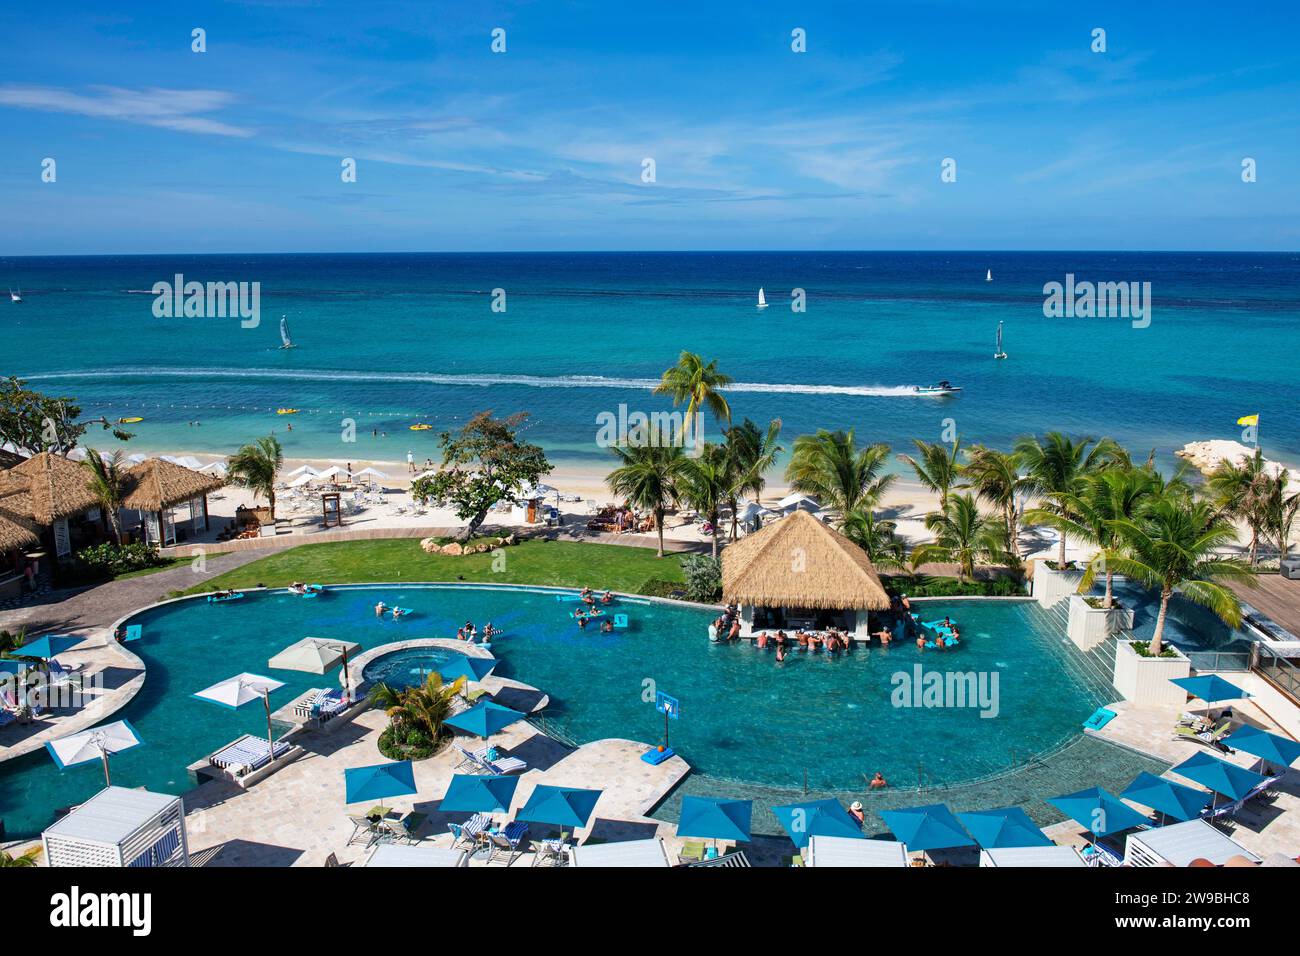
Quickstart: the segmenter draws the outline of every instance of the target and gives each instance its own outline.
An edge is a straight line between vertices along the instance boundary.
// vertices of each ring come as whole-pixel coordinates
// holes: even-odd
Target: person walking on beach
[[[413,453],[409,448],[407,454],[408,473],[415,474],[415,463]]]

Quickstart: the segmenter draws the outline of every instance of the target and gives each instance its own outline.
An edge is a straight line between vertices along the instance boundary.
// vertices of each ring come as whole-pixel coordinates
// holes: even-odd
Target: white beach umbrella
[[[354,473],[354,477],[369,476],[380,479],[387,479],[389,475],[372,467],[367,467]]]
[[[285,477],[295,477],[302,474],[315,475],[319,473],[314,467],[309,464],[304,464],[288,472]]]
[[[268,661],[268,668],[294,670],[323,675],[342,663],[345,686],[348,686],[348,656],[360,652],[361,646],[355,642],[306,637],[290,645]]]
[[[67,458],[71,460],[76,460],[78,461],[83,460],[88,456],[85,450],[81,448],[74,448],[67,453]]]
[[[167,455],[162,455],[156,456],[161,460],[174,464],[178,463],[177,462],[177,458],[173,456]]]
[[[787,513],[797,509],[814,513],[821,510],[820,504],[814,499],[801,493],[793,493],[781,499],[778,503],[778,508],[782,511]]]
[[[213,461],[196,470],[203,472],[209,472],[215,475],[225,476],[228,470],[226,463],[221,461]]]
[[[57,766],[61,769],[97,760],[102,760],[106,787],[111,785],[108,756],[134,748],[144,743],[129,722],[121,720],[47,742],[46,746]]]
[[[287,484],[289,488],[298,488],[309,484],[315,480],[317,476],[312,474],[303,474]]]
[[[434,477],[439,473],[437,469],[431,469],[422,472],[416,476],[413,480],[417,480]]]
[[[742,521],[748,521],[757,516],[774,514],[771,510],[754,502],[746,502],[744,506],[740,509],[737,515],[738,520]]]
[[[191,456],[183,456],[176,459],[174,463],[183,467],[193,470],[197,470],[202,467],[202,463],[197,459]]]
[[[347,474],[345,469],[338,466],[332,466],[320,472],[315,476],[322,479],[339,477]]]
[[[255,700],[262,700],[265,706],[267,726],[268,756],[273,763],[275,758],[273,733],[269,700],[270,693],[283,687],[284,683],[265,676],[244,672],[222,681],[194,694],[196,698],[206,700],[235,710]]]

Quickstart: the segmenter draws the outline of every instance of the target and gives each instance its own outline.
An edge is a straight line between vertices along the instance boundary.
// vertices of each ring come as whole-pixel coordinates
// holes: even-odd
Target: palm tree
[[[794,443],[791,459],[786,468],[786,478],[795,490],[812,496],[825,507],[833,508],[845,516],[851,511],[873,509],[897,476],[893,474],[880,474],[889,454],[889,446],[880,443],[858,448],[853,430],[831,432],[823,429],[812,435],[799,436]]]
[[[371,705],[383,708],[395,727],[414,727],[424,733],[430,741],[436,741],[441,734],[445,720],[452,715],[454,700],[464,686],[465,678],[459,678],[450,685],[445,685],[441,674],[431,670],[422,683],[403,689],[394,689],[382,682],[375,685],[370,692]]]
[[[1288,495],[1289,471],[1282,470],[1275,476],[1266,477],[1262,511],[1264,516],[1263,529],[1273,540],[1278,550],[1280,561],[1285,561],[1288,556],[1292,528],[1300,505],[1300,492],[1294,492]]]
[[[22,854],[15,856],[7,852],[0,852],[0,868],[27,868],[36,866],[36,857],[41,853],[41,848],[35,847]]]
[[[626,498],[635,507],[653,511],[658,537],[658,557],[664,557],[664,517],[667,509],[679,497],[678,484],[685,456],[680,446],[670,442],[664,443],[656,430],[645,444],[612,446],[611,451],[622,464],[606,477],[606,482],[615,495]]]
[[[1161,600],[1155,629],[1149,650],[1150,656],[1160,656],[1169,602],[1176,588],[1193,603],[1207,607],[1231,627],[1239,625],[1243,611],[1234,592],[1219,581],[1255,584],[1254,575],[1248,565],[1220,557],[1219,551],[1235,541],[1235,531],[1228,519],[1208,502],[1191,500],[1179,492],[1159,496],[1133,518],[1114,521],[1120,544],[1106,555],[1108,569],[1160,590]]]
[[[904,561],[904,543],[896,537],[896,524],[892,521],[877,519],[872,511],[864,509],[851,511],[845,515],[840,527],[842,533],[865,551],[872,563],[881,568],[902,568]]]
[[[783,422],[776,418],[769,423],[766,433],[760,431],[757,425],[747,418],[739,425],[733,425],[725,429],[724,446],[727,458],[728,484],[727,501],[732,513],[730,538],[734,541],[738,536],[738,504],[741,497],[752,494],[757,500],[766,482],[765,475],[773,466],[783,448],[776,442]]]
[[[87,448],[84,464],[90,474],[88,480],[90,489],[107,515],[117,544],[121,545],[120,511],[126,492],[126,477],[125,470],[122,466],[122,452],[116,449],[106,460],[96,449]]]
[[[986,447],[977,445],[968,450],[969,460],[962,470],[969,486],[975,490],[978,498],[1001,509],[1007,531],[1007,548],[1016,558],[1020,556],[1016,507],[1017,494],[1025,489],[1026,481],[1019,474],[1021,463],[1020,455],[1015,452],[1005,453]]]
[[[1265,470],[1262,455],[1257,451],[1255,455],[1240,462],[1225,460],[1208,476],[1206,487],[1212,501],[1224,516],[1244,522],[1250,528],[1251,536],[1248,551],[1250,566],[1257,567],[1259,538],[1266,519],[1266,503],[1268,496],[1268,476]]]
[[[982,515],[974,497],[969,494],[950,496],[946,511],[927,514],[925,521],[926,527],[935,534],[935,541],[913,548],[911,562],[913,570],[929,561],[955,562],[958,566],[958,579],[963,582],[973,577],[977,563],[1006,563],[1010,557],[1004,548],[1005,530],[1000,521]]]
[[[702,407],[707,407],[719,421],[730,422],[731,414],[729,405],[720,390],[733,382],[732,377],[716,371],[716,360],[705,363],[699,354],[683,350],[676,365],[664,371],[659,385],[654,389],[654,393],[671,395],[674,406],[686,402],[682,435],[689,431],[695,416]],[[696,430],[694,441],[699,442],[703,438]]]
[[[1055,431],[1045,434],[1041,440],[1034,436],[1022,437],[1015,445],[1015,453],[1020,456],[1027,471],[1026,487],[1044,500],[1034,512],[1040,514],[1048,510],[1067,518],[1065,501],[1079,490],[1079,482],[1086,476],[1114,463],[1128,463],[1128,456],[1120,446],[1109,438],[1095,439],[1086,437],[1075,440]],[[1066,564],[1066,537],[1062,533],[1059,545],[1058,566],[1064,568]]]
[[[1161,494],[1161,480],[1159,475],[1148,469],[1116,468],[1102,471],[1085,478],[1080,491],[1067,497],[1065,515],[1035,509],[1026,515],[1031,520],[1042,521],[1058,530],[1063,536],[1068,534],[1099,549],[1090,561],[1078,589],[1081,594],[1090,590],[1099,570],[1105,575],[1105,592],[1103,608],[1113,608],[1113,585],[1114,569],[1109,562],[1109,556],[1122,544],[1115,522],[1135,519],[1146,504]],[[1180,493],[1170,490],[1169,495]]]
[[[228,477],[234,484],[251,489],[255,498],[260,495],[268,500],[271,520],[275,520],[275,478],[283,463],[283,453],[281,443],[273,436],[266,436],[240,448],[228,462]]]
[[[899,455],[899,460],[911,466],[922,486],[939,494],[940,511],[946,510],[949,493],[958,480],[961,470],[958,460],[960,445],[960,435],[948,446],[940,442],[928,443],[913,439],[920,456]]]
[[[679,480],[680,494],[694,509],[708,520],[712,527],[712,554],[715,560],[718,556],[719,513],[729,490],[727,455],[723,446],[710,443],[703,446],[699,457],[684,457]]]

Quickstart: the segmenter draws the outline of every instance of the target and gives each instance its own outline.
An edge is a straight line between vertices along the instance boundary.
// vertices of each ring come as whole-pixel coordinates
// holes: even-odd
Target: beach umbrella
[[[258,699],[264,703],[266,714],[268,749],[268,755],[271,762],[275,760],[274,741],[269,700],[270,693],[283,687],[284,683],[264,676],[245,672],[222,681],[194,694],[196,698],[219,704],[234,710]]]
[[[1233,800],[1241,800],[1267,778],[1259,774],[1231,763],[1219,759],[1205,752],[1200,752],[1170,769],[1175,773],[1209,788],[1217,794],[1222,794]]]
[[[597,790],[539,785],[534,788],[525,804],[515,813],[515,820],[540,823],[577,829],[586,826],[603,791]]]
[[[324,675],[337,666],[342,665],[345,688],[350,688],[348,669],[348,655],[360,652],[361,646],[356,642],[307,637],[290,645],[268,660],[268,668],[300,671]]]
[[[1211,704],[1221,701],[1244,699],[1252,695],[1228,681],[1214,674],[1193,677],[1170,679],[1170,682],[1182,688],[1193,696]]]
[[[471,657],[467,655],[457,654],[451,661],[436,668],[444,680],[450,682],[462,678],[468,681],[480,681],[490,673],[500,661],[494,658]]]
[[[349,804],[383,799],[388,797],[412,795],[418,792],[414,782],[412,762],[408,760],[345,769],[345,802]],[[386,814],[386,807],[381,803],[379,808]]]
[[[445,720],[445,724],[485,739],[526,716],[522,713],[485,700],[468,709]]]
[[[1014,806],[983,811],[959,812],[956,817],[981,848],[987,849],[1050,846],[1054,844],[1034,823],[1022,808]]]
[[[102,762],[106,786],[111,786],[108,756],[143,745],[143,741],[129,721],[121,720],[47,742],[45,746],[60,770],[97,760]]]
[[[20,657],[30,657],[48,660],[82,643],[85,638],[62,635],[47,635],[14,650],[14,654]]]
[[[499,812],[508,813],[519,780],[519,776],[455,774],[450,783],[446,794],[439,804],[439,810],[445,812],[494,813]]]
[[[1070,818],[1084,826],[1096,838],[1149,823],[1149,819],[1126,805],[1118,798],[1101,788],[1093,787],[1070,794],[1049,798],[1047,802],[1059,809]]]
[[[683,797],[676,834],[680,837],[689,837],[748,842],[751,838],[752,801],[746,800],[700,797],[687,794]]]
[[[942,803],[911,808],[880,812],[881,817],[899,841],[903,842],[909,851],[924,851],[975,845],[951,811]]]
[[[222,461],[213,461],[196,470],[202,472],[210,472],[216,475],[225,476],[228,470],[226,463]]]
[[[192,470],[199,470],[202,466],[201,462],[192,456],[183,456],[176,459],[174,463],[182,467]]]
[[[830,798],[771,807],[772,811],[797,848],[802,850],[812,836],[829,836],[864,839],[860,824],[848,814],[837,800]]]
[[[771,510],[754,502],[747,502],[739,511],[737,515],[737,519],[742,522],[749,521],[758,516],[774,514]]]
[[[821,505],[814,499],[801,493],[793,493],[781,499],[777,504],[778,509],[789,514],[795,510],[803,510],[811,513],[815,513],[821,510]]]
[[[346,470],[338,466],[332,466],[320,472],[315,477],[322,479],[335,479],[341,476],[346,476]]]
[[[313,474],[304,474],[287,483],[289,488],[297,488],[305,486],[313,482],[318,477]]]
[[[375,479],[382,481],[388,478],[387,474],[372,467],[367,467],[353,474],[354,479],[363,477],[367,478],[367,485],[373,485]]]
[[[1144,771],[1139,774],[1121,794],[1123,798],[1158,811],[1165,817],[1172,817],[1180,821],[1186,821],[1196,818],[1211,801],[1212,795],[1206,791],[1185,786]]]
[[[1225,738],[1223,742],[1238,750],[1260,757],[1269,762],[1282,766],[1290,766],[1300,755],[1300,743],[1249,725],[1242,727]]]
[[[303,475],[309,475],[313,476],[319,473],[315,468],[308,464],[304,464],[286,473],[286,477],[291,478]]]

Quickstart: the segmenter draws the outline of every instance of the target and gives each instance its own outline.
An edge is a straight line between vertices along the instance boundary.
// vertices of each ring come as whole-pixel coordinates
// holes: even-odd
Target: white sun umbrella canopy
[[[814,499],[801,493],[793,493],[781,499],[778,503],[778,507],[781,511],[789,513],[795,510],[802,510],[813,513],[821,510],[821,505]]]
[[[332,466],[320,472],[315,477],[322,479],[334,478],[347,475],[346,469],[338,466]]]
[[[197,469],[199,471],[205,473],[211,473],[215,475],[222,476],[227,474],[228,468],[225,462],[221,461],[213,461]]]
[[[234,710],[248,703],[259,700],[263,701],[266,711],[268,754],[273,763],[275,758],[274,743],[269,698],[269,694],[283,687],[284,683],[265,676],[244,672],[222,681],[194,694],[196,698],[216,703]]]
[[[111,786],[108,756],[142,745],[143,741],[129,722],[122,720],[69,735],[46,743],[46,747],[59,768],[63,769],[98,760],[102,761],[106,786]]]
[[[286,473],[286,477],[292,478],[301,475],[308,475],[313,476],[320,473],[315,468],[308,464],[304,464]]]
[[[288,487],[293,488],[303,487],[313,482],[318,477],[313,474],[302,474],[288,483]]]
[[[193,470],[198,470],[202,467],[202,463],[197,459],[191,456],[183,456],[176,459],[174,463],[180,466]]]
[[[744,506],[739,510],[737,517],[739,521],[748,521],[757,516],[774,514],[771,510],[754,502],[746,502]]]
[[[376,479],[382,481],[388,478],[387,474],[372,467],[367,467],[357,472],[353,473],[353,478],[367,478],[371,484]]]
[[[324,675],[339,665],[343,665],[345,686],[348,686],[348,657],[361,651],[361,645],[355,642],[312,637],[306,637],[290,645],[269,660],[268,667],[272,669],[294,670]]]

